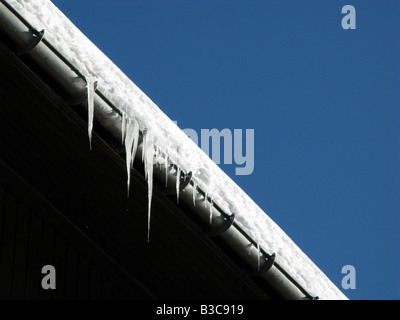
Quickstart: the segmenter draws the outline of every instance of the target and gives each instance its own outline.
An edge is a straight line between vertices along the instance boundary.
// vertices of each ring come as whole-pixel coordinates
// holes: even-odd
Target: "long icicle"
[[[134,119],[132,120],[133,124],[133,142],[131,159],[131,163],[130,165],[133,170],[133,165],[137,150],[139,138],[139,125],[136,119]]]
[[[213,207],[213,199],[210,199],[209,210],[210,218],[209,216],[210,220],[210,224],[212,224],[212,217],[213,209],[212,211]]]
[[[131,120],[127,118],[126,123],[125,146],[126,171],[127,175],[127,195],[129,198],[129,192],[131,180],[131,174],[132,154],[132,150],[134,135],[133,128],[134,130],[134,125],[133,125]]]
[[[123,144],[124,144],[126,133],[127,117],[125,112],[123,112],[122,115],[121,132],[121,140]]]
[[[150,240],[150,232],[151,210],[152,195],[153,187],[153,175],[154,153],[154,138],[148,129],[144,135],[143,142],[144,151],[143,155],[145,170],[145,174],[148,185],[148,219],[147,224],[148,222],[147,242],[151,241]]]
[[[177,186],[177,202],[179,205],[179,199],[180,187],[180,183],[181,169],[180,169],[178,160],[179,156],[179,147],[177,144],[176,149],[176,159],[174,160],[176,164],[177,168],[177,182],[176,180]]]
[[[94,110],[94,91],[95,82],[93,78],[91,76],[87,76],[86,79],[87,96],[88,106],[88,134],[90,150],[92,150],[92,134],[93,130]]]
[[[176,172],[176,190],[177,198],[177,202],[179,205],[179,200],[180,186],[180,182],[181,170],[178,166]]]

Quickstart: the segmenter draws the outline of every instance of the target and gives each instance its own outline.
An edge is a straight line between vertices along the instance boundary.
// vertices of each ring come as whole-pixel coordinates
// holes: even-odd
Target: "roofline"
[[[211,202],[210,194],[197,185],[190,179],[191,173],[183,170],[169,159],[166,165],[154,166],[154,173],[158,180],[165,186],[167,178],[170,186],[175,186],[177,177],[181,180],[180,201],[193,210],[198,219],[203,222],[203,229],[212,219],[212,229],[207,229],[210,237],[217,236],[243,260],[253,275],[259,277],[275,290],[285,299],[308,299],[313,300],[319,298],[312,295],[287,272],[279,264],[274,253],[269,253],[259,246],[255,240],[234,220],[235,215],[224,210],[217,203],[205,206],[205,202]],[[40,31],[36,30],[13,8],[5,0],[0,0],[0,30],[6,34],[15,44],[14,52],[18,55],[28,55],[40,69],[44,70],[63,91],[58,94],[70,105],[78,105],[87,109],[86,77],[45,39],[45,30]],[[117,141],[121,141],[122,131],[122,114],[119,108],[111,103],[99,90],[95,90],[94,98],[95,116],[98,121]],[[143,145],[140,140],[136,157],[141,160]],[[170,188],[165,192],[172,192]],[[141,137],[145,133],[141,132]]]

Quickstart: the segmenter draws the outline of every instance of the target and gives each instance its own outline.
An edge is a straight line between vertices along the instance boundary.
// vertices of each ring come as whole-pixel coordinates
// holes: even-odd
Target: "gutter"
[[[276,291],[284,299],[303,299],[314,300],[319,298],[313,296],[292,277],[278,262],[279,258],[273,253],[268,253],[256,243],[235,220],[235,214],[226,212],[217,203],[213,203],[207,191],[198,186],[191,178],[191,172],[186,172],[170,160],[165,164],[154,166],[154,176],[165,186],[167,178],[169,187],[165,190],[165,194],[174,194],[177,179],[180,179],[179,202],[190,208],[201,223],[210,237],[217,237],[235,253],[247,267],[249,274],[259,278]],[[0,0],[0,33],[6,36],[11,43],[10,48],[17,56],[26,57],[50,79],[57,84],[57,93],[68,105],[77,105],[87,109],[87,87],[86,77],[78,70],[47,41],[45,30],[37,31],[15,10],[5,0]],[[119,108],[111,103],[99,90],[95,90],[94,97],[94,114],[97,120],[117,141],[121,141],[122,129],[122,113]],[[143,148],[140,140],[136,154],[136,160],[141,161]],[[141,137],[145,133],[141,132]]]

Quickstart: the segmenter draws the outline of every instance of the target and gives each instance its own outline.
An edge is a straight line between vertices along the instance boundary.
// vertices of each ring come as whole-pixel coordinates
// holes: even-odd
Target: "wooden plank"
[[[29,208],[26,204],[22,202],[19,207],[18,218],[17,232],[15,246],[14,269],[13,286],[11,296],[12,299],[18,299],[20,300],[25,298],[26,281],[28,249],[29,234],[30,226],[30,215]]]
[[[102,299],[105,300],[111,300],[113,297],[113,284],[109,277],[107,275],[103,275],[102,290]]]
[[[125,293],[118,285],[114,284],[113,287],[113,299],[116,300],[124,300],[126,299],[126,295]]]
[[[76,299],[77,297],[78,283],[78,257],[76,249],[73,246],[69,245],[67,247],[66,274],[65,283],[65,298],[68,299]]]
[[[40,292],[42,289],[41,283],[42,277],[41,253],[42,249],[42,227],[43,223],[42,219],[37,216],[33,211],[31,217],[30,229],[29,238],[28,248],[27,267],[26,298],[29,299],[35,299],[35,300],[40,298]]]
[[[6,192],[5,197],[3,217],[2,236],[2,244],[0,250],[0,273],[2,276],[2,281],[0,287],[0,299],[9,299],[11,296],[11,292],[12,284],[14,273],[14,248],[16,232],[18,208],[18,200],[16,196],[9,192]]]
[[[48,265],[55,266],[55,231],[53,227],[48,224],[49,223],[44,222],[43,227],[43,239],[42,246],[41,265],[44,266]],[[40,298],[48,300],[55,298],[57,287],[57,268],[56,271],[56,289],[49,289],[40,291]]]
[[[2,241],[3,227],[4,213],[5,195],[5,188],[2,182],[0,180],[0,247],[1,249]]]
[[[85,300],[89,299],[90,284],[91,274],[91,267],[89,262],[87,258],[81,254],[80,253],[79,257],[78,267],[79,269],[78,290],[77,297],[80,300]]]
[[[102,297],[102,274],[97,268],[92,265],[91,269],[91,273],[90,292],[90,299],[93,300],[100,300]]]
[[[56,233],[55,248],[54,266],[56,270],[56,282],[55,299],[59,300],[65,298],[66,278],[66,265],[67,243],[63,237]]]

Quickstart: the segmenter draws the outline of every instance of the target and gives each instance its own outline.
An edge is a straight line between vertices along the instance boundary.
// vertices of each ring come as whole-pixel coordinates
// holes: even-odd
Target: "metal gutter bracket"
[[[33,50],[42,40],[44,36],[45,32],[44,28],[43,30],[39,31],[29,31],[32,40],[26,47],[19,50],[14,53],[18,56],[21,56],[26,54]]]
[[[215,229],[211,231],[206,232],[207,235],[211,237],[215,237],[220,235],[228,230],[232,225],[234,221],[235,217],[235,213],[233,213],[229,216],[224,218],[225,220],[225,221],[221,227],[217,229]]]
[[[181,192],[188,186],[192,178],[192,172],[184,173],[181,169],[181,174],[179,178],[180,179],[179,190]],[[167,188],[164,192],[165,195],[176,195],[176,188],[174,187],[172,188]],[[170,164],[170,168],[171,166],[175,168],[176,172],[178,172],[178,168],[177,165],[173,164]]]
[[[183,178],[181,173],[180,182],[180,191],[182,191],[187,187],[190,182],[192,178],[192,173],[191,171],[186,174],[183,173]]]
[[[255,277],[260,276],[269,270],[270,270],[273,265],[275,261],[275,258],[276,256],[274,252],[272,255],[268,255],[263,266],[258,270],[257,271],[250,274],[250,276]]]

